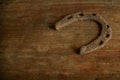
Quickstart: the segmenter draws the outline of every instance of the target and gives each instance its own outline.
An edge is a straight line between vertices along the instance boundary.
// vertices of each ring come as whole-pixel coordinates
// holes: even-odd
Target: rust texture
[[[0,0],[0,80],[120,80],[120,0]],[[83,21],[83,20],[70,24],[63,28],[58,31],[54,29],[54,24],[60,20],[65,16],[69,14],[75,13],[80,11],[85,13],[90,12],[99,13],[109,24],[112,29],[112,37],[103,48],[98,49],[94,51],[89,54],[81,55],[76,54],[82,46],[87,44],[97,38],[101,30],[95,22],[89,20]]]

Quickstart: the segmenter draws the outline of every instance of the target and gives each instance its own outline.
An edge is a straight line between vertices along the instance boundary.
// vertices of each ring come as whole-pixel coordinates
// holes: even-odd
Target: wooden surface
[[[120,0],[0,0],[0,80],[120,80]],[[82,55],[77,54],[79,48],[83,45],[88,43],[97,37],[99,33],[99,29],[98,25],[93,22],[89,21],[84,21],[76,22],[66,27],[59,31],[54,30],[54,24],[66,15],[75,12],[91,12],[99,14],[106,20],[113,29],[112,33],[113,33],[112,39],[102,48],[88,54]]]

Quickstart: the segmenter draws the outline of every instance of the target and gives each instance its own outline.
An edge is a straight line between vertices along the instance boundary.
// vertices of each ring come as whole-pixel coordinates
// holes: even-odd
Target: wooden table
[[[0,80],[120,80],[120,0],[0,0]],[[96,23],[89,21],[84,21],[76,22],[66,27],[59,31],[54,30],[54,24],[66,15],[75,12],[81,12],[85,13],[88,12],[100,14],[109,24],[112,28],[113,35],[111,40],[102,48],[87,54],[83,55],[78,55],[77,52],[81,46],[88,43],[97,37],[100,31],[99,27]]]

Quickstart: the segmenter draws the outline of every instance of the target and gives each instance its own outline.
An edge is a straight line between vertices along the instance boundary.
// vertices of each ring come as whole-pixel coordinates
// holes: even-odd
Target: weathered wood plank
[[[119,29],[120,21],[120,1],[118,0],[75,0],[70,0],[72,1],[66,0],[3,0],[0,5],[0,62],[0,75],[1,75],[0,79],[7,80],[5,79],[14,80],[62,80],[60,79],[67,80],[89,80],[119,80],[120,78],[120,37],[119,38],[120,32],[120,27]],[[75,12],[80,12],[78,11],[85,12],[92,12],[97,13],[104,17],[107,22],[109,23],[113,30],[113,35],[111,40],[107,44],[104,48],[95,51],[85,55],[80,55],[76,54],[77,50],[76,49],[89,42],[95,38],[98,35],[99,31],[97,24],[89,21],[83,21],[74,23],[64,28],[63,30],[57,31],[54,30],[54,24],[63,17],[68,14]]]

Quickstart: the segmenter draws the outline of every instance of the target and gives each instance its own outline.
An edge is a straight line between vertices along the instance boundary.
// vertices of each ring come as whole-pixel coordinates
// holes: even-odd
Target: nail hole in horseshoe
[[[109,28],[109,25],[107,25],[107,28]]]
[[[105,42],[101,40],[99,44],[100,45],[101,45]]]
[[[70,16],[66,19],[71,19],[73,17],[71,16]]]
[[[96,16],[96,14],[94,13],[91,15]]]
[[[82,13],[80,13],[79,16],[84,16],[84,14]]]
[[[107,38],[110,37],[110,34],[107,34],[106,36]]]

